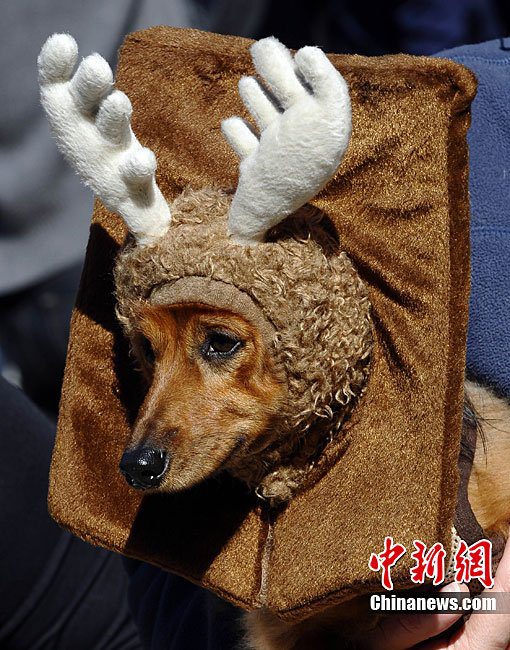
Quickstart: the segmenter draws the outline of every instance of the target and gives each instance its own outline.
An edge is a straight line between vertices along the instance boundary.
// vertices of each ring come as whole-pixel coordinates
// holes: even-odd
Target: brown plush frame
[[[371,552],[381,550],[386,534],[412,550],[412,539],[443,543],[449,551],[456,498],[469,282],[469,218],[466,133],[476,82],[470,71],[449,61],[401,55],[377,58],[331,55],[331,59],[349,83],[353,107],[353,137],[346,156],[333,180],[313,202],[333,220],[345,248],[368,287],[373,310],[375,349],[367,392],[345,427],[349,445],[317,483],[295,498],[275,522],[265,602],[284,619],[298,619],[356,593],[381,590],[379,576],[367,568]],[[84,272],[73,318],[57,438],[51,472],[49,503],[52,516],[80,537],[181,574],[245,608],[255,608],[260,587],[262,555],[268,520],[256,501],[236,484],[207,483],[181,495],[144,497],[127,486],[117,467],[142,392],[114,313],[112,266],[126,233],[122,222],[96,203]],[[117,86],[129,93],[134,109],[134,131],[159,159],[158,183],[169,200],[187,185],[234,187],[238,162],[218,130],[223,117],[246,114],[236,93],[239,76],[252,72],[248,40],[172,28],[155,28],[128,36],[121,51]],[[392,572],[396,588],[409,586],[409,553]]]

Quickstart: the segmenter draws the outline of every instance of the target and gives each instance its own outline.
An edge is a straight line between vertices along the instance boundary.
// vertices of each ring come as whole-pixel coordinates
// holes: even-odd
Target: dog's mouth
[[[120,470],[129,486],[140,491],[156,490],[161,487],[170,466],[170,455],[160,450],[146,449],[139,450],[127,451],[124,455],[120,465]],[[241,434],[232,448],[221,462],[213,473],[215,474],[228,469],[229,465],[239,451],[246,446],[247,436]],[[134,459],[130,457],[134,455]],[[153,456],[157,456],[156,460]]]
[[[144,491],[152,489],[156,489],[160,485],[161,481],[157,484],[149,485],[144,484],[139,482],[135,479],[127,474],[123,472],[122,473],[125,479],[129,486],[134,488],[138,490]],[[157,477],[152,476],[148,477],[153,480]]]

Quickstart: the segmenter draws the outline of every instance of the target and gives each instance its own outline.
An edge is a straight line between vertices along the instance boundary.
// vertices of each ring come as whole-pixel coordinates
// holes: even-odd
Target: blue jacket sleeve
[[[471,232],[471,293],[467,356],[468,373],[491,385],[501,394],[510,396],[510,145],[510,37],[473,45],[464,46],[440,52],[436,56],[451,59],[470,68],[478,78],[478,91],[472,107],[472,121],[468,136],[470,164]]]

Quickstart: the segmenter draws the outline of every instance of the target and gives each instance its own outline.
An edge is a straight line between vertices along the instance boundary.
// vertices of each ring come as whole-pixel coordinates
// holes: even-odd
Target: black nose
[[[122,457],[119,467],[127,482],[133,487],[140,489],[144,489],[157,487],[161,482],[164,474],[167,468],[167,454],[163,450],[147,447],[140,447],[126,450]]]

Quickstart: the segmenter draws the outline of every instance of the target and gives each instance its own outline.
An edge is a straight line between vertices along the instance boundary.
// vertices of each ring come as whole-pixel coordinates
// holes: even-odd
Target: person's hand
[[[439,640],[426,641],[448,630],[465,612],[456,612],[436,614],[408,614],[401,616],[384,618],[368,639],[366,647],[376,650],[406,650],[418,644],[421,650],[480,650],[499,650],[510,649],[510,611],[499,614],[493,613],[472,613],[468,621],[449,638],[446,634]],[[493,588],[484,590],[483,594],[498,593],[510,594],[510,541],[507,541],[506,547],[495,576]],[[441,589],[439,593],[469,593],[466,585],[452,583]]]

